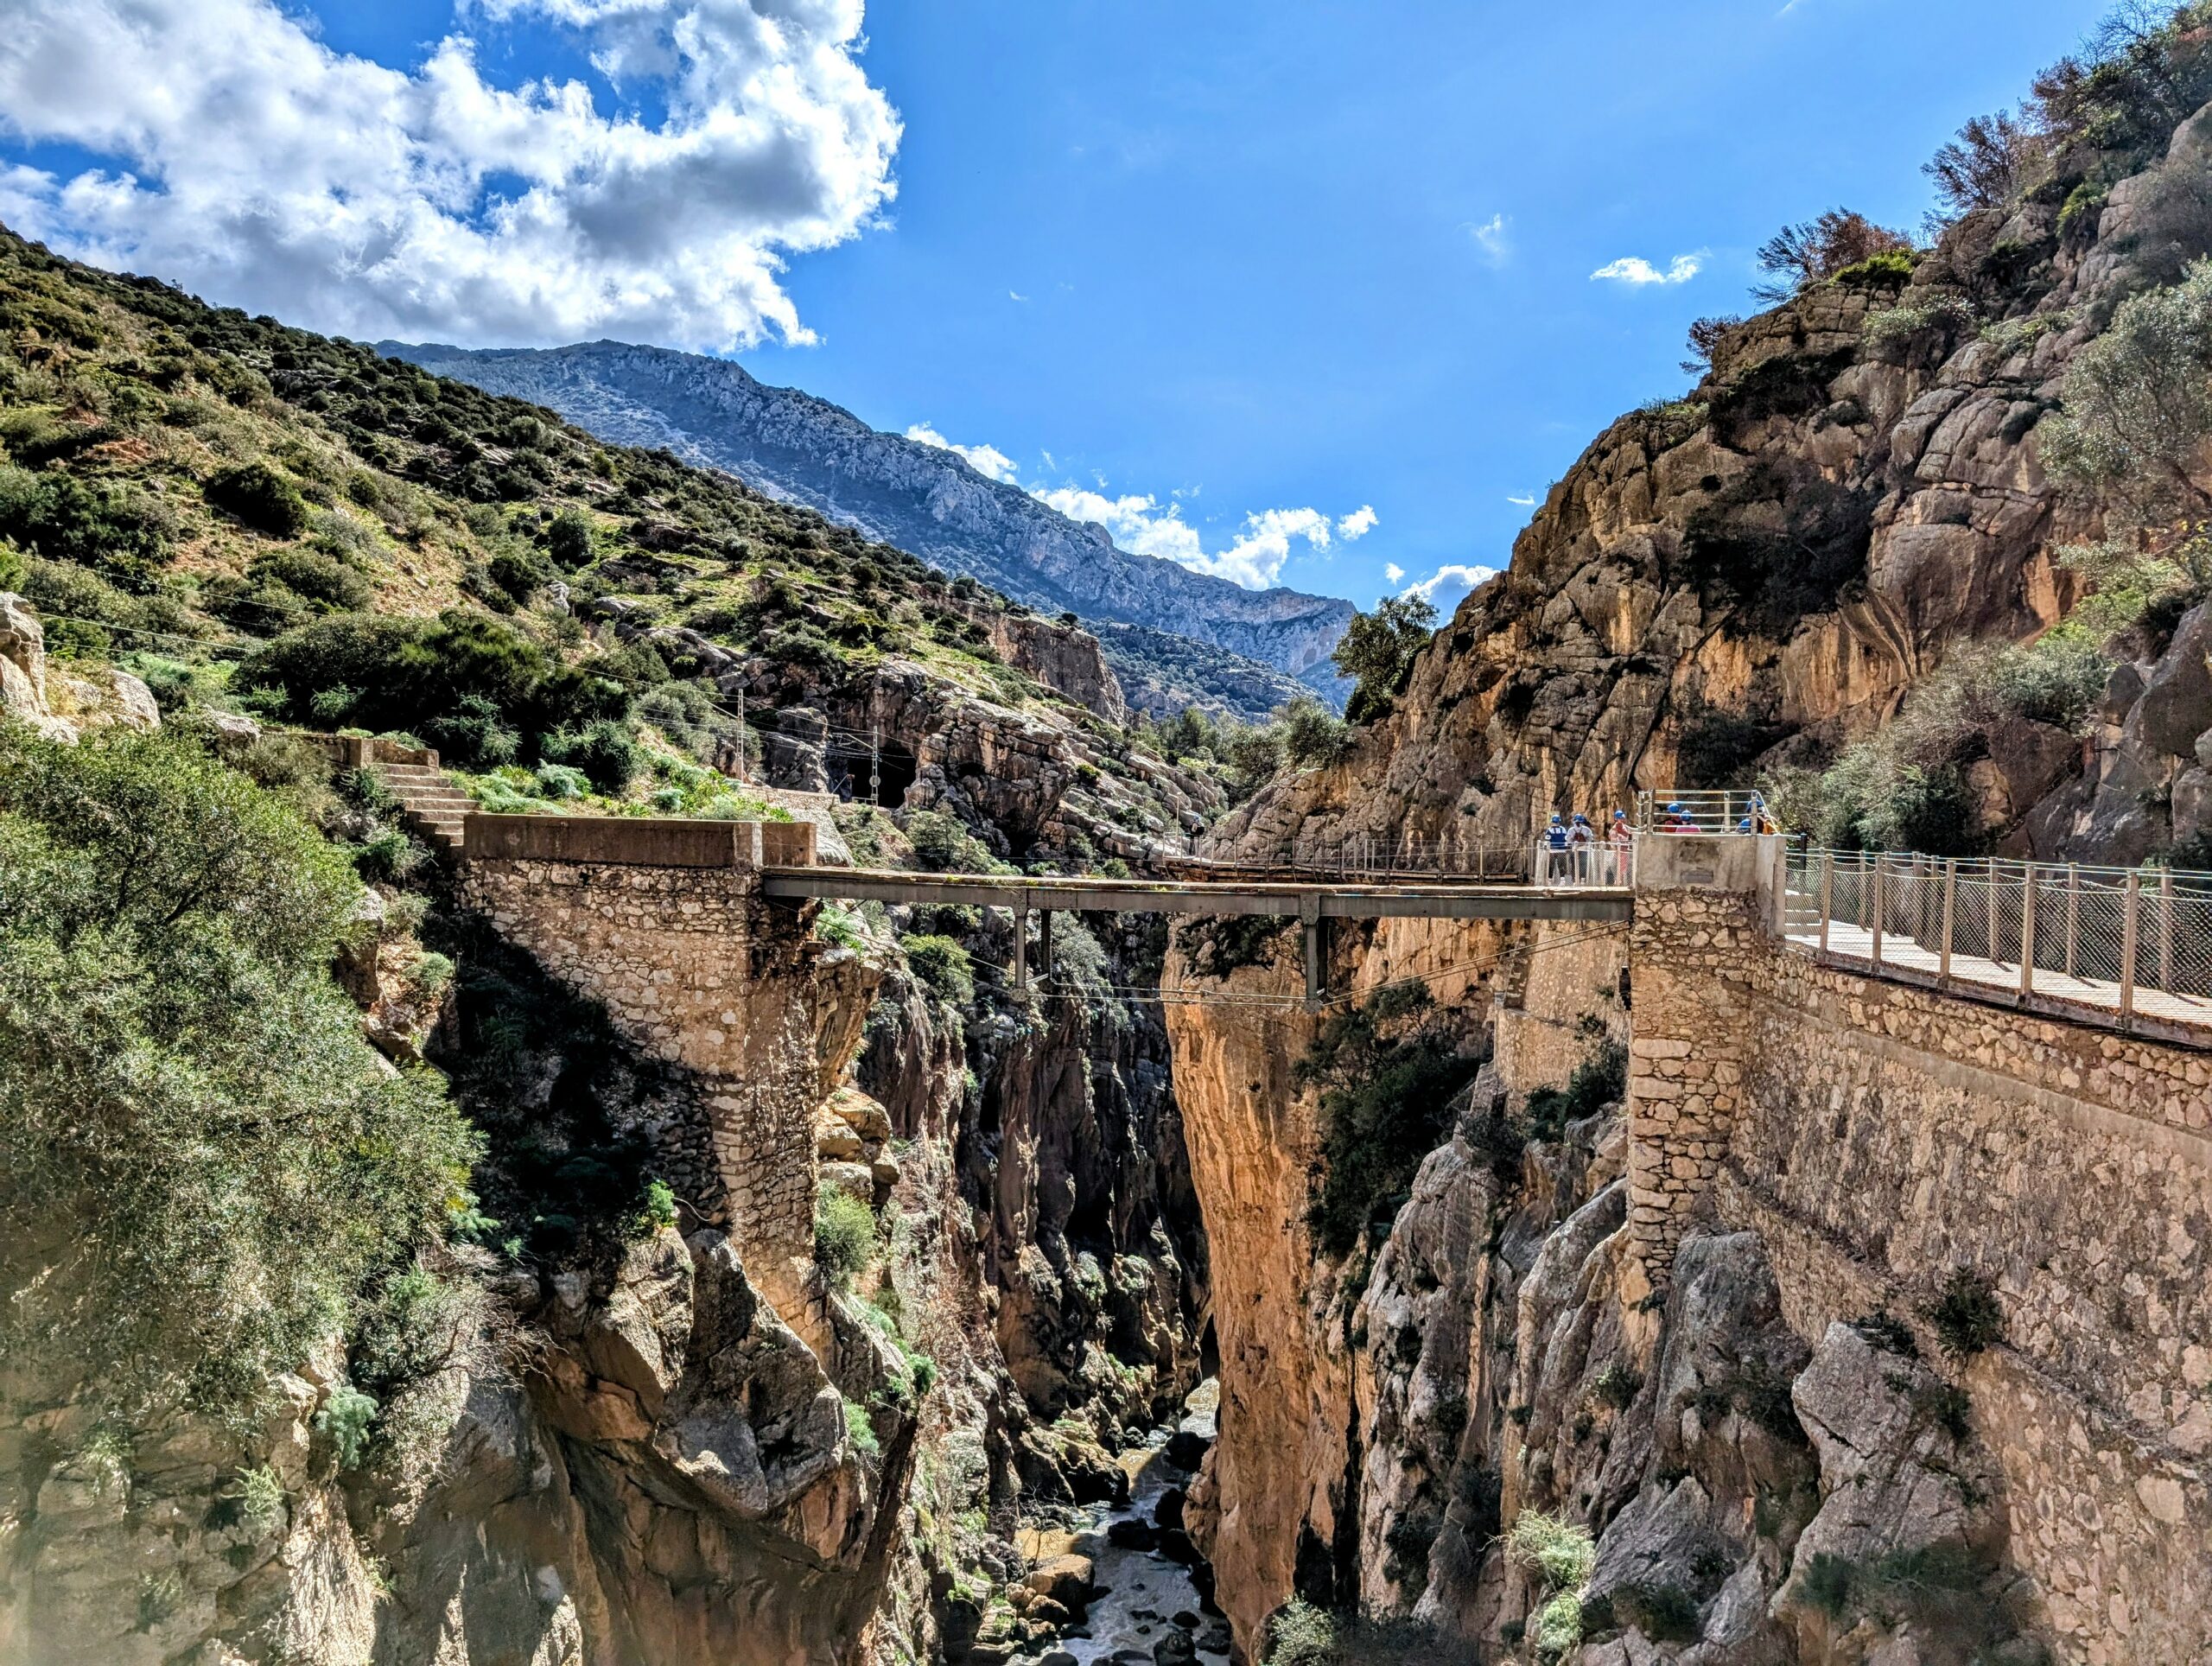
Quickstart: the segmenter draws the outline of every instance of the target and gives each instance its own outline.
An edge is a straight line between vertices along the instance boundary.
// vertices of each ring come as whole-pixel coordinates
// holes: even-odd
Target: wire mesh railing
[[[1395,835],[1360,831],[1328,838],[1301,833],[1255,850],[1249,846],[1235,858],[1216,858],[1199,854],[1196,833],[1187,836],[1179,849],[1174,843],[1153,841],[1150,853],[1155,857],[1224,871],[1289,873],[1355,881],[1379,881],[1393,878],[1445,877],[1498,882],[1528,881],[1535,871],[1526,843],[1497,844],[1466,836],[1402,831]]]
[[[1755,789],[1682,790],[1664,794],[1645,790],[1638,793],[1632,814],[1638,833],[1690,833],[1711,835],[1771,833],[1782,830],[1764,796]]]
[[[1955,982],[2113,1010],[2124,1024],[2144,1014],[2212,1023],[2212,872],[1807,849],[1790,853],[1788,868],[1787,932],[1792,940],[1827,953]]]

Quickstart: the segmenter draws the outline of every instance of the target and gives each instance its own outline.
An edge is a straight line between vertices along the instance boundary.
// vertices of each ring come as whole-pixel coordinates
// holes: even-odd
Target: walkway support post
[[[1027,994],[1027,933],[1029,909],[1026,902],[1017,904],[1014,910],[1013,979],[1014,993],[1018,997]]]
[[[1834,861],[1833,853],[1823,850],[1821,854],[1821,877],[1819,894],[1819,951],[1824,955],[1828,951],[1831,939],[1831,923],[1833,912],[1833,888]]]
[[[2036,871],[2034,862],[2029,862],[2024,867],[2020,960],[2019,992],[2023,998],[2032,994],[2035,956],[2036,908]]]
[[[2174,988],[2174,930],[2173,870],[2170,868],[2162,871],[2159,884],[2160,897],[2159,988],[2171,993]]]
[[[1884,925],[1884,885],[1885,856],[1877,852],[1872,870],[1869,914],[1871,938],[1871,959],[1878,967],[1882,960]]]
[[[2120,1026],[2124,1032],[2131,1027],[2134,1010],[2140,890],[2139,874],[2131,869],[2125,883],[2119,1007]]]
[[[1942,895],[1938,975],[1940,982],[1948,984],[1950,979],[1955,913],[1958,859],[1946,859]]]
[[[1318,1008],[1325,994],[1326,961],[1325,923],[1320,912],[1319,895],[1310,894],[1301,900],[1301,917],[1306,977],[1306,1002],[1309,1010]]]
[[[1049,982],[1052,976],[1053,961],[1052,944],[1054,912],[1049,909],[1039,910],[1039,937],[1038,976],[1040,981]]]
[[[2064,973],[2070,979],[2075,973],[2078,939],[2080,887],[2079,865],[2070,862],[2068,865]]]

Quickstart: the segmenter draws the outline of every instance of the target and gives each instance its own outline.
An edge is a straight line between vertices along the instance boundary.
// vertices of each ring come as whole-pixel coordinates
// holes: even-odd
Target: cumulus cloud
[[[1502,264],[1511,251],[1509,232],[1510,221],[1501,213],[1495,213],[1486,221],[1470,224],[1467,227],[1470,235],[1492,264]]]
[[[91,152],[95,165],[17,166],[0,174],[0,215],[17,229],[105,266],[151,271],[225,301],[350,334],[545,343],[601,333],[712,349],[812,338],[779,282],[786,256],[839,244],[874,222],[892,196],[899,118],[859,65],[863,0],[477,0],[461,12],[474,25],[518,18],[577,31],[592,63],[621,94],[654,110],[604,109],[583,81],[542,79],[499,87],[480,73],[476,41],[457,30],[404,70],[334,51],[270,0],[14,0],[0,44],[0,134]]]
[[[1444,564],[1427,578],[1407,587],[1400,595],[1406,596],[1418,596],[1435,605],[1440,614],[1447,615],[1469,592],[1496,575],[1497,569],[1480,565]]]
[[[1591,273],[1592,281],[1611,281],[1634,286],[1683,284],[1695,277],[1702,269],[1706,254],[1700,252],[1675,256],[1664,271],[1640,257],[1625,257],[1613,261]]]
[[[1404,569],[1393,562],[1385,564],[1383,571],[1386,582],[1394,585],[1400,583],[1406,575]]]
[[[1347,541],[1356,541],[1378,525],[1379,516],[1370,505],[1363,506],[1338,520],[1336,528],[1338,535]]]
[[[1332,543],[1332,518],[1311,507],[1268,509],[1247,514],[1242,527],[1227,546],[1207,552],[1199,531],[1183,520],[1180,504],[1162,505],[1150,494],[1109,497],[1085,487],[1031,487],[1032,494],[1065,516],[1103,527],[1119,547],[1132,552],[1164,557],[1196,571],[1224,577],[1253,590],[1274,587],[1299,542],[1314,550],[1326,550]]]
[[[1019,470],[1013,459],[988,443],[971,446],[960,445],[946,438],[928,423],[918,423],[908,427],[905,436],[911,441],[954,453],[967,461],[971,467],[991,480],[1006,483],[1016,483]]]

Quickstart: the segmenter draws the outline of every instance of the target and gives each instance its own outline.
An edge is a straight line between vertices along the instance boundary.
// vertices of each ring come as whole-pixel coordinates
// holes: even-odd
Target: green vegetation
[[[1336,1624],[1328,1612],[1296,1597],[1274,1614],[1269,1625],[1269,1644],[1266,1657],[1268,1666],[1332,1666],[1337,1658]]]
[[[359,1317],[374,1279],[436,1235],[476,1154],[476,1143],[428,1071],[382,1072],[325,968],[351,923],[357,887],[345,862],[283,799],[175,735],[100,732],[68,748],[0,726],[0,1218],[13,1238],[58,1245],[53,1275],[16,1297],[3,1322],[5,1351],[55,1354],[132,1408],[180,1402],[238,1411],[272,1371],[290,1368],[314,1339]]]
[[[1531,1137],[1554,1141],[1563,1137],[1568,1126],[1624,1101],[1627,1084],[1628,1052],[1624,1043],[1609,1036],[1601,1037],[1574,1069],[1565,1089],[1539,1088],[1529,1095],[1523,1112]]]
[[[1294,1070],[1298,1086],[1319,1089],[1322,1161],[1307,1214],[1319,1252],[1333,1257],[1348,1253],[1371,1224],[1396,1212],[1422,1160],[1449,1131],[1451,1102],[1472,1078],[1481,1061],[1459,1052],[1455,1026],[1436,1008],[1425,985],[1394,985],[1330,1019]]]
[[[880,1453],[880,1445],[868,1408],[847,1396],[842,1402],[848,1436],[855,1451],[872,1458]]]
[[[1244,801],[1287,768],[1324,766],[1339,760],[1354,743],[1351,727],[1312,696],[1300,696],[1277,709],[1268,724],[1252,727],[1231,719],[1217,720],[1193,708],[1163,723],[1141,722],[1135,726],[1135,744],[1169,762],[1202,768],[1217,779],[1232,804]]]
[[[1879,226],[1856,212],[1838,208],[1824,213],[1813,220],[1786,226],[1757,251],[1758,264],[1771,277],[1752,291],[1758,298],[1770,304],[1781,303],[1830,279],[1850,283],[1901,283],[1910,277],[1915,248],[1910,235]]]
[[[825,1183],[818,1190],[815,1217],[815,1260],[832,1285],[840,1289],[850,1289],[874,1261],[880,1247],[877,1224],[874,1213],[864,1202],[842,1190]]]
[[[1803,1599],[1841,1625],[1866,1614],[1892,1623],[1908,1618],[1957,1618],[1961,1598],[1980,1585],[1985,1573],[1968,1552],[1956,1545],[1936,1545],[1890,1552],[1866,1562],[1855,1562],[1827,1552],[1816,1554],[1799,1577],[1797,1590]]]
[[[955,1008],[964,1008],[974,1002],[976,989],[972,959],[964,947],[950,937],[922,932],[903,938],[900,944],[911,970],[939,999]]]
[[[1301,1598],[1294,1598],[1270,1619],[1264,1659],[1267,1666],[1400,1666],[1414,1659],[1437,1666],[1476,1666],[1480,1656],[1476,1645],[1414,1621],[1377,1622],[1354,1614],[1333,1613]]]
[[[1985,1275],[1964,1268],[1955,1269],[1936,1299],[1923,1310],[1923,1314],[1935,1330],[1945,1354],[1962,1361],[1998,1345],[2004,1339],[2006,1328],[2004,1312],[1993,1283]]]
[[[1809,831],[1815,843],[1844,849],[1908,849],[1952,856],[1980,854],[1988,840],[1966,777],[1970,767],[2010,726],[2024,720],[2081,733],[2109,676],[2110,665],[2090,632],[2069,621],[2031,644],[1957,649],[1938,671],[1916,686],[1896,716],[1871,739],[1850,746],[1824,771],[1799,770],[1777,773],[1764,784],[1785,825]]]
[[[1558,1516],[1528,1509],[1521,1512],[1505,1536],[1506,1554],[1510,1562],[1536,1575],[1538,1601],[1523,1635],[1539,1661],[1558,1661],[1569,1656],[1580,1643],[1583,1634],[1582,1597],[1596,1563],[1595,1546],[1588,1529]]]
[[[1357,686],[1347,707],[1346,716],[1353,723],[1371,721],[1386,714],[1404,688],[1416,658],[1433,636],[1437,612],[1429,601],[1417,595],[1380,598],[1371,613],[1357,613],[1331,655],[1340,674],[1356,679]]]

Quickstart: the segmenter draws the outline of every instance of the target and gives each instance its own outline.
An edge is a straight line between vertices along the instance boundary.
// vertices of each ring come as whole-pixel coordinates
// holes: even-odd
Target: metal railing
[[[1689,790],[1662,793],[1647,790],[1639,792],[1631,815],[1638,833],[1691,832],[1710,835],[1781,831],[1774,821],[1772,808],[1756,790]]]
[[[1535,841],[1529,870],[1538,886],[1578,888],[1625,888],[1632,883],[1634,870],[1634,844],[1626,841],[1600,840],[1555,848],[1546,836]]]
[[[1446,877],[1502,882],[1526,881],[1535,870],[1526,844],[1491,845],[1468,837],[1404,833],[1394,836],[1359,832],[1332,840],[1298,836],[1282,839],[1272,849],[1243,856],[1233,862],[1213,861],[1196,853],[1197,835],[1191,836],[1183,849],[1155,841],[1152,854],[1160,858],[1253,872],[1277,871],[1357,881],[1375,881],[1393,877]]]
[[[2212,1024],[2212,873],[1811,849],[1789,855],[1785,931],[1791,941],[1821,952],[1953,984],[2110,1011],[2126,1028],[2141,1014],[2193,1024]]]

